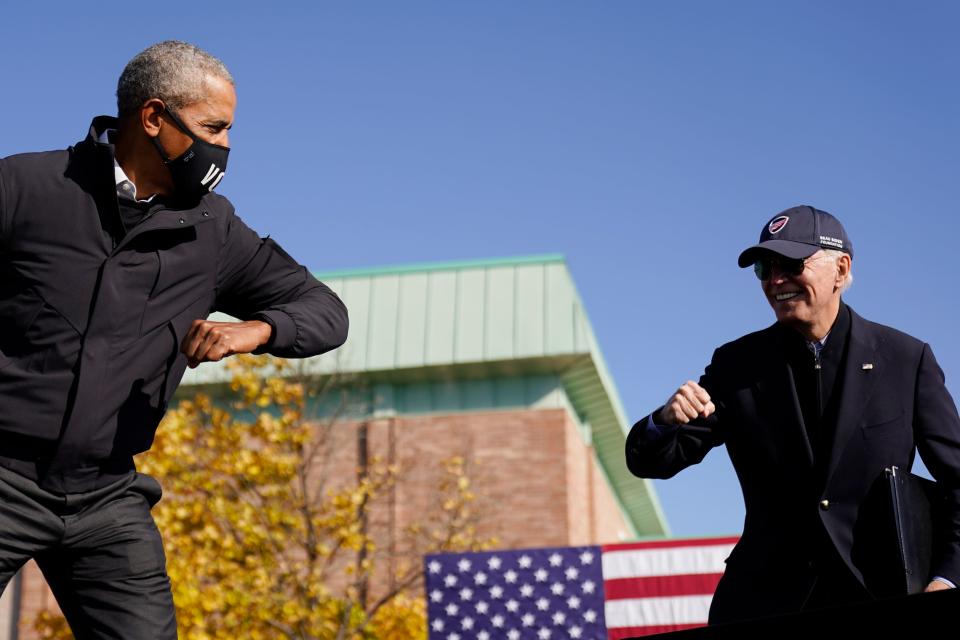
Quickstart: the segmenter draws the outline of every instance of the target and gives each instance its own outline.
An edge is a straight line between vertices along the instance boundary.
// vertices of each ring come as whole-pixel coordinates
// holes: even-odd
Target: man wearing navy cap
[[[806,205],[780,212],[765,224],[758,243],[739,254],[739,267],[752,266],[777,320],[772,326],[719,347],[699,381],[684,383],[664,405],[633,426],[626,443],[627,465],[636,476],[665,479],[702,460],[710,449],[725,443],[741,484],[746,508],[743,535],[730,556],[710,609],[710,624],[853,603],[889,594],[892,579],[888,551],[880,545],[881,513],[870,506],[876,483],[888,466],[911,469],[917,450],[947,498],[927,591],[945,589],[960,583],[960,418],[929,345],[897,330],[863,319],[841,300],[852,280],[853,245],[841,223],[830,214]]]

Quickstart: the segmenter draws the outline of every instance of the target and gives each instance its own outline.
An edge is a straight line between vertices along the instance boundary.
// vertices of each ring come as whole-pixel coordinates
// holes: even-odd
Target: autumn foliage
[[[187,640],[284,639],[351,640],[366,639],[405,640],[426,638],[425,604],[421,593],[422,553],[446,550],[482,549],[494,541],[478,540],[474,526],[478,517],[465,456],[448,459],[438,468],[434,508],[422,513],[418,522],[405,526],[399,543],[394,539],[387,554],[377,527],[371,523],[371,514],[404,470],[372,457],[347,478],[334,477],[325,461],[339,454],[332,435],[343,429],[363,430],[362,420],[347,421],[339,409],[317,418],[311,410],[318,405],[345,407],[357,382],[331,376],[318,380],[301,374],[291,362],[263,356],[241,356],[230,359],[230,393],[198,394],[167,414],[151,451],[138,458],[138,469],[159,479],[166,494],[153,513],[163,534],[181,638]],[[35,627],[45,639],[70,637],[60,618],[47,613],[36,620]],[[384,579],[387,564],[391,579]]]

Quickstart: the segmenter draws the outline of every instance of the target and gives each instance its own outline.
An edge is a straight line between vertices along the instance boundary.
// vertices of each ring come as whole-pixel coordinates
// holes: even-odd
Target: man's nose
[[[788,275],[782,267],[777,264],[771,265],[770,282],[774,284],[780,284],[786,281],[788,277]]]

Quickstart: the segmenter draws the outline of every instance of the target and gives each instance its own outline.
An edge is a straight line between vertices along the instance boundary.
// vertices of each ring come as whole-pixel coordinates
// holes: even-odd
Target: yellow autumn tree
[[[333,434],[345,430],[363,437],[367,428],[361,419],[345,419],[357,383],[337,376],[313,377],[304,375],[300,365],[267,356],[241,356],[230,359],[230,394],[215,396],[200,393],[170,411],[159,429],[152,449],[138,458],[138,469],[159,479],[166,493],[153,512],[163,535],[181,639],[189,640],[282,639],[317,640],[408,640],[426,637],[426,606],[420,591],[423,553],[487,548],[495,541],[478,539],[475,526],[478,517],[465,456],[449,458],[438,468],[434,505],[403,529],[401,541],[392,540],[387,554],[371,516],[404,470],[374,457],[361,460],[349,478],[338,477],[329,461],[342,453]],[[34,626],[45,640],[58,640],[71,637],[61,617],[46,613],[38,617]],[[322,419],[313,414],[318,404],[328,408]]]

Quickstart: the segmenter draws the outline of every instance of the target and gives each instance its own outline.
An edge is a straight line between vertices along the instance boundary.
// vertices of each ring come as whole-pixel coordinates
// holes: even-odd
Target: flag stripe
[[[604,581],[605,599],[610,600],[616,600],[647,597],[658,597],[692,595],[713,595],[722,573],[711,573],[709,574],[697,574],[635,578],[624,578]]]
[[[724,561],[729,555],[733,547],[732,543],[720,545],[685,547],[681,553],[675,548],[631,549],[624,550],[610,549],[602,554],[603,577],[606,581],[620,578],[712,573],[721,573],[725,567]]]
[[[681,539],[675,539],[628,543],[621,543],[602,545],[601,550],[605,553],[611,551],[620,551],[638,549],[681,548],[720,545],[734,545],[740,538],[732,535],[731,537],[709,538]]]
[[[688,596],[644,598],[609,601],[605,604],[605,618],[608,629],[617,627],[680,624],[703,624],[707,622],[710,603],[713,596],[705,595]]]
[[[671,624],[667,625],[652,625],[644,626],[624,627],[609,629],[608,634],[608,640],[622,640],[635,637],[651,635],[702,627],[702,624]]]

